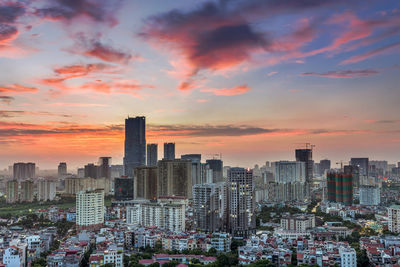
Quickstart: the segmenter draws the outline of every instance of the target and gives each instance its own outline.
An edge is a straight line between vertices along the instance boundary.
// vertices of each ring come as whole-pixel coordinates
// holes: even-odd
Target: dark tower
[[[169,160],[174,160],[175,158],[175,143],[164,143],[164,158],[162,159]]]
[[[125,175],[129,177],[133,177],[133,169],[139,166],[144,166],[146,162],[146,149],[145,126],[145,117],[140,117],[130,118],[128,117],[125,121],[125,150],[124,163]]]

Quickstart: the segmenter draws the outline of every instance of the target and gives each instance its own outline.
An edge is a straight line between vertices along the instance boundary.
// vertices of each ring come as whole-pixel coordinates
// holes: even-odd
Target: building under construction
[[[345,205],[351,205],[353,197],[353,176],[350,174],[346,174],[342,172],[327,172],[327,177],[328,200],[328,201],[333,202],[342,203]]]

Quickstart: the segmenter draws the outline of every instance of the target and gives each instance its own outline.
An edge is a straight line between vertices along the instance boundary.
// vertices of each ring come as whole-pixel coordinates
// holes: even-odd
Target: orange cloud
[[[10,84],[12,85],[0,86],[0,93],[10,94],[27,93],[34,93],[38,92],[38,89],[33,87],[28,87],[23,85],[17,84]]]
[[[218,89],[214,88],[206,89],[202,89],[201,92],[208,92],[218,96],[228,96],[239,95],[244,94],[250,90],[250,88],[246,85],[241,85],[231,88],[226,88]]]

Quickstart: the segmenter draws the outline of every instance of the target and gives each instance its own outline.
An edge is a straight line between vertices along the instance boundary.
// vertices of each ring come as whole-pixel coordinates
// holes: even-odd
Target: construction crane
[[[302,144],[300,145],[304,145],[306,149],[312,149],[316,146],[310,143],[294,143],[297,145]]]
[[[345,161],[341,160],[338,162],[336,162],[336,165],[339,165],[340,163],[340,170],[343,171],[343,163],[345,163]]]
[[[222,153],[216,153],[214,154],[208,154],[205,156],[210,157],[213,159],[218,159],[222,160]]]

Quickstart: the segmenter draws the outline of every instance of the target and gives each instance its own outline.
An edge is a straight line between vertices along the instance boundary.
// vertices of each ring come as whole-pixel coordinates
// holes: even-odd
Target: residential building
[[[219,183],[217,184],[197,184],[193,186],[193,214],[195,226],[197,228],[207,232],[215,232],[221,230],[225,221],[224,218],[227,203],[226,202],[224,196],[226,193],[226,187],[225,183]]]
[[[158,196],[183,196],[189,199],[192,199],[192,162],[188,160],[177,159],[173,160],[167,160],[163,159],[158,162],[158,181],[157,188]]]
[[[254,187],[252,171],[244,168],[230,168],[228,171],[228,183],[229,215],[229,219],[228,223],[230,232],[232,235],[246,237],[255,231],[255,210]]]
[[[67,174],[67,166],[66,162],[60,162],[58,166],[58,178],[64,178]]]
[[[133,205],[127,207],[127,211],[126,220],[128,224],[138,225],[146,227],[150,227],[155,226],[161,229],[176,232],[181,232],[185,231],[185,209],[187,205],[187,200],[183,197],[175,197],[172,196],[168,197],[159,197],[157,201],[144,200],[144,201],[134,203]]]
[[[175,143],[164,143],[164,155],[163,159],[166,160],[175,160]]]
[[[212,171],[212,183],[216,183],[224,181],[223,176],[223,161],[220,159],[210,159],[206,160],[206,162],[209,166],[209,167]]]
[[[393,205],[388,208],[388,230],[392,232],[399,233],[400,231],[400,205]]]
[[[332,172],[327,173],[327,183],[328,197],[328,201],[333,202],[342,203],[345,205],[351,205],[353,200],[353,177],[351,174],[347,174],[342,172],[336,172],[330,171]]]
[[[13,168],[13,178],[17,180],[19,180],[34,179],[36,176],[36,170],[35,163],[24,163],[20,162],[18,163],[14,163]]]
[[[104,190],[93,190],[91,191],[83,191],[79,192],[76,196],[76,224],[78,230],[87,229],[95,230],[100,228],[104,222]]]
[[[158,180],[158,166],[142,166],[134,169],[134,190],[133,188],[134,195],[134,199],[147,199],[149,200],[157,198]]]
[[[350,247],[340,247],[339,249],[339,253],[341,261],[341,267],[356,267],[357,265],[357,258],[355,249]]]
[[[377,186],[373,186],[363,185],[359,187],[359,195],[360,203],[361,205],[372,206],[372,205],[375,206],[380,204],[380,188]]]
[[[119,201],[130,200],[134,199],[134,178],[122,177],[118,178],[114,178],[114,194],[115,200]]]
[[[20,201],[25,202],[33,202],[34,198],[33,185],[33,181],[31,180],[25,180],[20,183],[21,190],[20,193]]]
[[[19,201],[19,192],[18,188],[19,186],[18,181],[14,179],[15,180],[11,180],[7,181],[6,188],[6,202],[9,203],[15,203]]]
[[[53,201],[56,195],[56,188],[57,182],[55,181],[50,180],[46,179],[39,179],[37,184],[38,192],[37,199],[40,201]]]
[[[274,177],[277,191],[275,193],[276,201],[296,201],[303,200],[306,196],[306,178],[305,163],[297,161],[280,161],[274,163]]]
[[[147,144],[147,166],[151,167],[156,166],[157,166],[158,158],[158,144]]]

